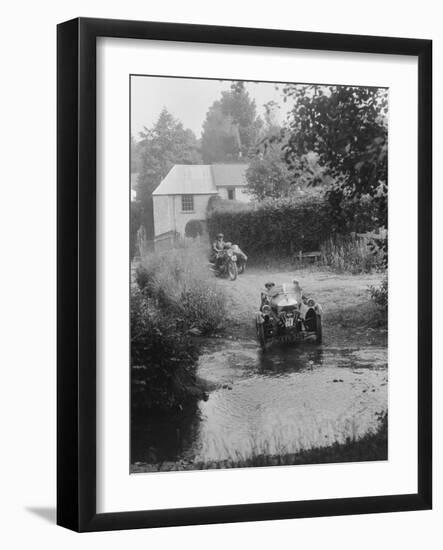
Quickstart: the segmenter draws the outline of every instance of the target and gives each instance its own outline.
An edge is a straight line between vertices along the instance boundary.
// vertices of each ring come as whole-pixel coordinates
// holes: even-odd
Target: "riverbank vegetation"
[[[166,315],[170,316],[184,331],[190,331],[207,335],[221,328],[226,315],[226,297],[224,291],[208,268],[208,250],[206,246],[190,245],[178,247],[166,251],[150,253],[136,269],[136,283],[145,296],[152,300],[156,307]]]
[[[176,321],[162,312],[137,288],[132,288],[131,293],[131,388],[132,410],[133,414],[142,409],[153,411],[160,411],[181,410],[192,397],[202,397],[202,392],[196,379],[195,364],[198,354],[197,347],[187,335],[177,328]]]
[[[198,347],[195,336],[211,334],[222,327],[226,311],[226,298],[224,292],[216,283],[207,269],[207,260],[198,247],[185,248],[149,254],[137,269],[131,291],[131,379],[133,412],[141,408],[156,412],[182,410],[188,402],[204,397],[204,387],[196,376],[196,362],[198,358]]]

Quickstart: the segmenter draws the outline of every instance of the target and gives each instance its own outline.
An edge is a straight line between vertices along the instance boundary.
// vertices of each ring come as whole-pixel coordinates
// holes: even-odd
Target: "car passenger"
[[[296,279],[295,278],[292,282],[294,290],[298,296],[298,303],[303,302],[307,299],[306,298],[303,293],[302,288],[301,288],[298,280]]]

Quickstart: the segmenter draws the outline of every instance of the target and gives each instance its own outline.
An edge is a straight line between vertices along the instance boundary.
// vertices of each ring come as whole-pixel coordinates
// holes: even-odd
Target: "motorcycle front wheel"
[[[228,267],[228,272],[230,280],[234,281],[235,280],[236,280],[238,274],[238,270],[236,262],[229,262]]]

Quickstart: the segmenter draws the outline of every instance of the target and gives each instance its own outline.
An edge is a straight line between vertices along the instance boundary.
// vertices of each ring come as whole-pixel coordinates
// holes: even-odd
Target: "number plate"
[[[286,318],[285,323],[285,327],[288,328],[293,327],[294,319],[293,317],[289,317],[291,318]]]

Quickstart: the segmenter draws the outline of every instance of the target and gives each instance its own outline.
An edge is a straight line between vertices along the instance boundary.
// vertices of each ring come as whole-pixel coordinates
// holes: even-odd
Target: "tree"
[[[280,148],[273,146],[267,150],[266,155],[258,155],[252,159],[246,172],[246,176],[248,183],[248,191],[259,201],[269,197],[276,198],[288,196],[294,183],[294,178],[287,165],[282,158]]]
[[[311,152],[301,157],[296,165],[288,166],[284,159],[284,154],[280,146],[273,144],[267,148],[265,154],[254,157],[251,161],[246,174],[248,191],[259,201],[269,198],[295,197],[304,197],[308,195],[320,196],[324,190],[324,184],[329,181],[318,161],[317,155]]]
[[[344,86],[296,85],[287,85],[284,89],[285,101],[294,102],[288,117],[288,131],[284,148],[284,158],[290,168],[296,165],[302,155],[312,151],[318,155],[319,163],[333,179],[328,191],[328,196],[331,204],[339,218],[347,202],[356,202],[365,197],[369,197],[375,207],[374,226],[387,226],[387,132],[388,94],[386,89]]]
[[[197,164],[201,162],[197,139],[192,131],[184,128],[182,123],[176,119],[164,108],[161,112],[157,121],[151,129],[145,128],[144,132],[140,133],[141,139],[138,145],[140,158],[139,163],[139,175],[137,185],[137,200],[141,203],[143,212],[142,217],[147,233],[148,240],[154,237],[152,193],[168,173],[174,164]]]
[[[257,117],[255,101],[251,99],[242,82],[234,82],[229,91],[223,91],[220,99],[214,102],[208,111],[203,126],[201,149],[204,163],[209,163],[234,161],[243,158],[247,158],[251,150],[256,144],[262,124],[261,117]]]
[[[140,148],[140,143],[135,140],[134,136],[131,135],[131,173],[139,173],[141,159],[140,157],[141,153]]]
[[[246,175],[249,191],[257,200],[261,201],[267,198],[298,197],[314,193],[307,187],[313,187],[326,182],[324,170],[319,164],[319,158],[316,153],[310,152],[297,158],[290,164],[286,162],[285,155],[286,147],[288,142],[286,129],[281,127],[278,123],[276,113],[277,105],[273,102],[268,102],[265,106],[265,123],[261,131],[261,138],[256,150],[256,154],[251,159]]]

